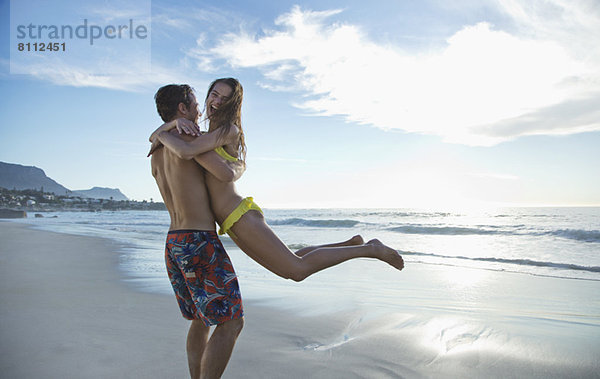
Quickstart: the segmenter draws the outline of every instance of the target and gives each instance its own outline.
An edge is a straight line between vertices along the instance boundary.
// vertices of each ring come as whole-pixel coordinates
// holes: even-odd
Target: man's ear
[[[188,113],[188,108],[184,103],[180,102],[178,105],[178,109],[179,113],[184,115]]]

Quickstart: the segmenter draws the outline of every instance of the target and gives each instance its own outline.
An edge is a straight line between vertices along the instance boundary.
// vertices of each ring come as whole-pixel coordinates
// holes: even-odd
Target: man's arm
[[[246,169],[246,167],[245,162],[239,160],[236,162],[231,162],[227,161],[226,163],[231,167],[234,172],[233,178],[232,181],[237,181],[244,173]]]
[[[194,157],[194,160],[220,181],[225,182],[235,181],[241,177],[245,170],[245,164],[242,162],[229,162],[225,160],[214,151],[211,151]]]

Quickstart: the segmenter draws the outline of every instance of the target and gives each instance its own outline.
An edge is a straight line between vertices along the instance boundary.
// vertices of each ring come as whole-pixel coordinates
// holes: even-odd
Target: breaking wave
[[[546,261],[539,261],[528,259],[515,259],[491,257],[477,257],[455,256],[444,255],[428,253],[424,253],[404,251],[400,251],[401,254],[405,256],[420,256],[437,258],[452,259],[486,262],[510,264],[535,267],[545,267],[566,270],[583,271],[596,273],[600,273],[600,266],[586,266],[568,263],[561,263]]]
[[[271,225],[283,225],[298,226],[313,227],[336,228],[348,228],[353,227],[360,223],[359,221],[348,219],[314,219],[292,218],[277,220],[270,220],[267,222]]]
[[[600,243],[600,231],[596,230],[568,229],[561,229],[546,231],[528,229],[522,225],[518,225],[506,227],[491,226],[471,227],[445,226],[421,225],[404,225],[387,228],[388,231],[410,234],[445,235],[517,235],[522,236],[526,235],[533,236],[553,236],[583,242],[596,243]]]

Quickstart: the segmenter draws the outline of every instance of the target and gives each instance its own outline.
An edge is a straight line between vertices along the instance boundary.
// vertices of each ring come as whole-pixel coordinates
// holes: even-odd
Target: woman
[[[361,236],[356,236],[345,242],[328,245],[306,247],[294,253],[280,240],[266,223],[261,210],[251,197],[243,198],[237,193],[233,182],[222,182],[212,175],[206,175],[206,183],[211,199],[211,205],[217,221],[221,227],[220,234],[228,233],[235,243],[249,256],[267,269],[284,278],[300,281],[316,272],[354,258],[364,257],[380,259],[400,270],[404,267],[402,257],[394,250],[373,239],[365,244]],[[243,97],[242,85],[234,78],[216,79],[210,86],[205,101],[205,110],[209,125],[209,132],[216,131],[223,140],[237,132],[237,137],[234,141],[215,150],[219,155],[230,161],[238,161],[245,165],[246,149],[241,121],[241,109]],[[170,123],[162,126],[153,133],[151,139],[154,145],[161,143],[184,159],[190,159],[199,154],[207,152],[206,143],[202,143],[203,135],[189,142],[167,132],[180,124]],[[184,132],[195,135],[195,130],[183,127]]]

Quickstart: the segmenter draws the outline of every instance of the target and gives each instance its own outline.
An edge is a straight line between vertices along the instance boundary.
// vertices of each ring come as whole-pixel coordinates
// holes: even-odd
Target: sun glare
[[[470,288],[476,286],[486,279],[490,274],[485,270],[471,268],[455,267],[448,267],[442,275],[444,280],[452,287],[459,289],[463,289]]]

